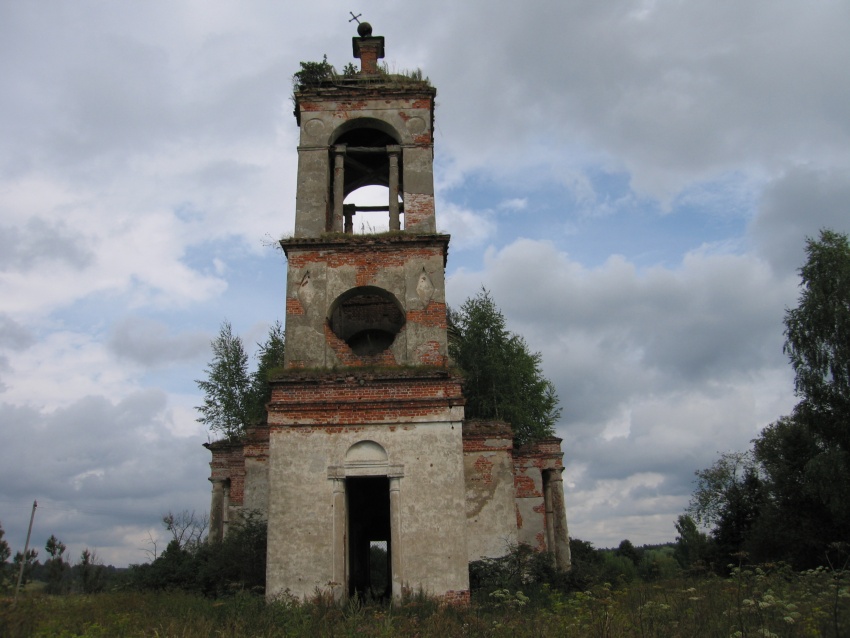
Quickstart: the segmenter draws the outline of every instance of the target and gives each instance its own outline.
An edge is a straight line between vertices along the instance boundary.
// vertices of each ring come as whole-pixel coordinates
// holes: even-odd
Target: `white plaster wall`
[[[288,267],[288,284],[291,296],[299,298],[304,314],[288,315],[286,321],[287,347],[285,355],[287,363],[297,361],[308,367],[332,367],[342,365],[328,343],[322,329],[326,321],[328,309],[334,300],[357,285],[358,268],[352,265],[332,268],[321,262],[314,262],[302,268]],[[425,309],[430,302],[445,303],[445,280],[442,255],[437,254],[426,258],[412,258],[397,266],[382,266],[367,284],[393,293],[405,312]],[[434,327],[407,322],[390,348],[400,365],[418,365],[419,349],[431,342],[438,342],[441,355],[447,353],[446,331]],[[427,294],[422,292],[423,274],[427,285]],[[382,259],[379,252],[374,259]]]
[[[466,480],[466,501],[468,528],[468,561],[504,556],[517,541],[517,532],[513,464],[510,454],[506,450],[490,451],[478,451],[466,453],[464,460]]]
[[[542,496],[516,497],[516,504],[517,515],[522,520],[522,524],[518,531],[518,542],[527,544],[536,549],[545,549],[545,518],[542,475],[538,468],[527,468],[526,475],[533,480],[535,492]]]
[[[328,478],[329,467],[344,465],[345,452],[358,441],[373,440],[387,450],[389,466],[403,466],[399,497],[401,547],[393,547],[394,552],[401,552],[401,574],[406,587],[436,595],[468,589],[468,574],[463,459],[460,422],[430,422],[413,424],[354,426],[346,428],[289,428],[273,431],[270,438],[269,484],[270,496],[267,583],[267,595],[272,596],[286,592],[299,597],[309,597],[332,586],[334,555],[333,481]]]
[[[243,501],[243,508],[246,512],[257,511],[266,517],[268,510],[269,487],[268,472],[268,464],[266,459],[245,458],[245,469],[246,473],[245,477]]]

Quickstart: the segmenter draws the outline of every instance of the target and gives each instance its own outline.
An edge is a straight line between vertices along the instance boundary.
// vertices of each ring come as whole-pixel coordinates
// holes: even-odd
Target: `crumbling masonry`
[[[560,569],[569,568],[570,559],[563,491],[561,439],[550,438],[516,450],[509,425],[501,423],[465,422],[462,379],[448,363],[444,274],[450,236],[436,233],[433,185],[433,125],[435,90],[427,81],[387,75],[377,67],[385,44],[364,22],[353,40],[354,56],[362,61],[357,75],[300,87],[295,94],[295,115],[300,128],[295,234],[281,243],[288,259],[285,369],[273,382],[266,423],[250,429],[243,441],[207,444],[212,454],[211,538],[221,538],[241,512],[255,509],[268,517],[267,595],[287,593],[303,598],[328,589],[340,598],[369,589],[371,544],[386,547],[392,596],[421,591],[455,602],[469,600],[468,562],[505,554],[510,544],[526,543],[538,550],[552,552]],[[347,195],[366,185],[386,186],[389,200],[384,207],[343,204]],[[353,218],[381,213],[389,216],[389,233],[355,235]]]

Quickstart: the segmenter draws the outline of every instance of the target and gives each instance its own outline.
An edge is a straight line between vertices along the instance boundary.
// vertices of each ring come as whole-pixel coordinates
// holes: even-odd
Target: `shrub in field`
[[[201,593],[208,596],[217,596],[243,589],[253,590],[260,593],[264,592],[267,527],[265,520],[257,513],[249,512],[234,524],[221,542],[194,542],[181,545],[178,538],[174,538],[163,553],[150,563],[131,566],[131,584],[136,589],[162,590],[179,589]]]
[[[572,567],[564,576],[559,588],[565,591],[585,591],[601,581],[604,562],[603,554],[593,546],[591,542],[585,541],[575,538],[570,538],[571,561]]]
[[[634,581],[637,577],[638,573],[637,566],[629,558],[608,552],[605,552],[601,573],[602,580],[613,585],[620,585]]]
[[[69,588],[68,577],[70,569],[70,565],[64,560],[64,553],[67,549],[65,544],[63,543],[52,534],[45,544],[45,549],[50,558],[45,561],[46,574],[47,578],[46,592],[52,594],[57,594],[66,592]]]
[[[638,575],[644,582],[651,582],[663,580],[669,580],[678,576],[681,570],[678,562],[674,556],[674,550],[671,546],[670,548],[645,550],[638,566]]]
[[[219,595],[235,589],[244,589],[260,593],[265,591],[266,567],[267,523],[258,512],[248,512],[229,531],[223,540],[217,543],[207,543],[200,547],[197,553],[199,568],[198,578],[200,591],[208,595]]]
[[[470,587],[473,592],[487,597],[496,591],[516,590],[557,580],[560,574],[555,567],[553,556],[549,553],[536,551],[526,544],[520,544],[509,547],[509,551],[504,557],[484,559],[470,563]]]
[[[0,527],[0,593],[2,593],[11,586],[11,568],[7,561],[11,555],[11,551],[7,541],[3,538],[5,534],[1,524]]]
[[[72,569],[72,573],[77,587],[79,591],[85,594],[91,594],[100,592],[104,590],[106,586],[108,577],[106,569],[101,562],[94,551],[85,548],[81,553],[80,560]]]

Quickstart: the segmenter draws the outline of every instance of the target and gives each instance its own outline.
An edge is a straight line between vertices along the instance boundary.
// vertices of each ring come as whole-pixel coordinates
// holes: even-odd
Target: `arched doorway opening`
[[[363,599],[388,599],[392,593],[391,584],[392,580],[390,554],[392,550],[391,541],[389,480],[387,476],[346,477],[346,489],[348,520],[348,594]]]

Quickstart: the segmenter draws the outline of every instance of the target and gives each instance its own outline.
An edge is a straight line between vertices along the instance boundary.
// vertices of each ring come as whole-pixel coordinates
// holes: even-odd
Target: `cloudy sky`
[[[560,2],[362,0],[358,6],[329,2],[54,1],[0,2],[0,522],[15,550],[22,548],[33,499],[39,500],[32,543],[40,548],[52,532],[66,543],[74,560],[85,545],[116,566],[142,561],[163,512],[209,508],[207,433],[197,422],[198,388],[219,323],[227,318],[248,344],[255,344],[284,312],[285,260],[273,241],[293,229],[297,131],[290,100],[292,76],[301,60],[327,59],[340,69],[351,60],[352,8],[385,37],[389,70],[421,68],[437,88],[436,149],[438,226],[452,235],[447,295],[454,306],[486,285],[516,331],[540,352],[561,399],[570,533],[604,548],[627,538],[638,544],[674,540],[674,522],[688,502],[694,471],[710,465],[720,451],[744,449],[763,427],[793,407],[792,376],[782,351],[783,309],[795,305],[804,238],[824,227],[850,232],[850,37],[850,4],[841,0],[571,0]]]

